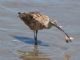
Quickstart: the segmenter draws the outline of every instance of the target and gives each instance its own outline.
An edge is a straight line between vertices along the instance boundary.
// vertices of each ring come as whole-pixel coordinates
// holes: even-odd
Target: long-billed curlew
[[[71,40],[71,39],[68,34],[64,32],[64,30],[60,28],[57,24],[55,20],[54,21],[50,21],[50,18],[49,17],[45,15],[40,13],[41,12],[28,12],[30,13],[22,12],[24,13],[18,12],[20,19],[27,25],[28,25],[31,30],[33,30],[34,33],[35,45],[39,44],[37,42],[37,36],[38,30],[47,29],[51,28],[53,26],[57,28],[64,33],[66,37],[65,38],[65,39],[67,43],[72,41]]]

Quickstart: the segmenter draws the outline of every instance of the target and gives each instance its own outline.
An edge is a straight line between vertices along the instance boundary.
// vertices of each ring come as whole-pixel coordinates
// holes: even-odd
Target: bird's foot
[[[37,41],[36,43],[35,41],[35,45],[38,45]]]

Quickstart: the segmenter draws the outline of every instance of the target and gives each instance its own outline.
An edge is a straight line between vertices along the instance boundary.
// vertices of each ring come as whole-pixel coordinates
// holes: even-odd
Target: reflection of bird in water
[[[34,33],[35,45],[39,44],[37,42],[37,36],[38,30],[47,29],[51,28],[53,26],[57,28],[65,34],[66,38],[65,39],[67,43],[70,42],[71,42],[71,40],[67,33],[63,32],[65,31],[61,29],[57,24],[55,20],[54,21],[50,21],[50,18],[49,17],[38,12],[28,12],[30,13],[23,12],[25,13],[18,12],[20,19],[27,25],[28,25],[31,30],[33,30]]]
[[[52,60],[50,58],[41,52],[39,52],[38,45],[34,45],[34,47],[32,51],[25,52],[23,51],[19,51],[18,49],[19,54],[21,54],[20,57],[21,59],[26,60]]]
[[[65,54],[64,56],[64,60],[70,60],[71,56],[69,54]]]

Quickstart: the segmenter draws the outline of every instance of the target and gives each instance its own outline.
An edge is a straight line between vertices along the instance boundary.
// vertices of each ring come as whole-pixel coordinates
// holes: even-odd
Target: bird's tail
[[[73,38],[68,35],[62,28],[55,23],[52,22],[52,25],[59,29],[61,31],[65,34],[65,39],[67,43],[69,42],[73,42],[72,41]]]

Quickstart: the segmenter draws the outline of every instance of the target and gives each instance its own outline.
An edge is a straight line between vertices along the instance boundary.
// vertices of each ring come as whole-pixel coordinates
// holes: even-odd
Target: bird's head
[[[57,28],[65,34],[65,39],[67,43],[72,41],[74,38],[69,36],[61,27],[63,26],[58,26],[56,22],[56,21],[50,23]]]

